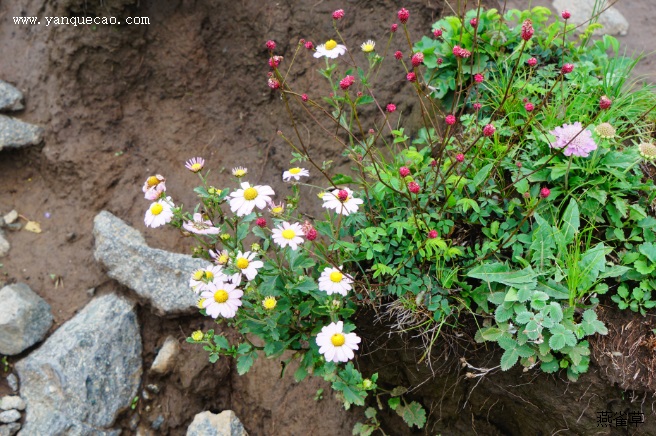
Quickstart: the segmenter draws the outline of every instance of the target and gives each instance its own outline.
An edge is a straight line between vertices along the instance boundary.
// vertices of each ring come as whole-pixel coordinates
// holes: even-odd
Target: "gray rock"
[[[0,80],[0,111],[15,111],[24,109],[23,102],[23,95],[18,89],[6,82]]]
[[[29,124],[19,120],[2,115],[0,115],[0,151],[4,148],[18,148],[30,145],[35,145],[42,142],[44,130],[40,127],[35,125]]]
[[[22,426],[18,423],[13,423],[5,425],[0,425],[0,436],[12,436],[16,434],[21,427]]]
[[[151,427],[154,430],[159,430],[161,426],[164,422],[165,420],[163,415],[158,415],[158,417],[152,422]]]
[[[4,235],[4,231],[0,230],[0,258],[6,256],[8,253],[10,249],[10,244],[7,240]]]
[[[12,373],[8,376],[7,377],[7,382],[11,390],[14,392],[18,391],[18,379],[16,375]]]
[[[19,283],[6,286],[0,290],[0,328],[0,354],[9,355],[18,354],[43,339],[53,322],[50,306],[39,296],[30,289],[26,284]]]
[[[3,221],[4,219],[5,224],[10,224],[14,223],[17,219],[18,218],[18,214],[16,210],[12,210],[3,216]]]
[[[13,410],[7,410],[0,413],[0,423],[6,423],[4,424],[11,423],[17,421],[21,418],[21,413],[17,410],[11,409]]]
[[[135,292],[139,297],[148,301],[160,316],[172,315],[196,313],[196,297],[189,285],[189,279],[192,272],[200,267],[207,266],[208,262],[201,259],[195,259],[188,255],[174,253],[148,247],[141,233],[107,211],[102,211],[94,218],[95,258],[108,269],[108,275]]]
[[[23,410],[25,409],[25,404],[23,400],[18,396],[6,396],[0,399],[0,410],[8,410],[12,409]]]
[[[187,430],[186,436],[247,436],[248,434],[245,430],[242,424],[233,411],[229,410],[225,410],[219,414],[214,414],[208,411],[197,414]]]
[[[571,18],[567,21],[578,26],[584,23],[592,17],[596,0],[554,0],[552,4],[554,9],[559,13],[563,10],[568,10],[571,14]],[[625,17],[614,7],[610,7],[601,14],[597,22],[604,28],[595,30],[593,34],[598,35],[608,34],[609,35],[628,35],[629,24]],[[577,31],[584,31],[587,25],[582,25]],[[602,5],[601,9],[604,9],[606,5]]]
[[[129,406],[137,392],[142,373],[142,345],[134,303],[114,294],[109,294],[95,298],[74,317],[63,325],[36,350],[20,361],[15,366],[21,381],[21,395],[28,406],[22,435],[119,435],[120,431],[110,429],[118,414]]]
[[[177,340],[173,336],[168,336],[165,341],[152,364],[150,371],[159,374],[168,374],[173,368],[175,366],[177,357],[180,351],[180,346]]]

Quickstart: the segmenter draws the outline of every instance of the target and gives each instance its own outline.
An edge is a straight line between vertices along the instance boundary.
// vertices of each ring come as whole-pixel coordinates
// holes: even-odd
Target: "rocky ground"
[[[299,37],[321,42],[332,35],[330,12],[341,7],[349,10],[341,29],[346,40],[385,39],[399,5],[391,0],[296,2],[292,1],[192,2],[122,0],[107,2],[32,0],[0,4],[0,60],[0,103],[0,312],[0,354],[10,356],[0,367],[0,435],[15,433],[22,424],[24,434],[176,434],[209,434],[201,428],[227,428],[235,435],[243,431],[239,420],[250,434],[296,434],[347,435],[362,411],[344,412],[326,384],[316,379],[297,386],[288,371],[281,377],[279,362],[261,359],[247,376],[239,377],[227,359],[210,366],[204,351],[183,341],[194,330],[214,327],[193,310],[194,299],[187,286],[187,274],[199,262],[185,255],[191,243],[173,231],[147,229],[142,222],[146,205],[140,186],[154,172],[166,174],[168,190],[177,202],[192,205],[195,180],[184,167],[185,159],[203,155],[214,170],[210,182],[220,187],[229,180],[230,167],[247,166],[254,182],[271,183],[283,196],[288,188],[279,181],[291,155],[275,131],[288,129],[281,106],[266,85],[267,55],[264,40],[276,39],[280,52],[290,59]],[[474,386],[455,368],[418,393],[431,408],[443,434],[463,434],[473,428],[484,434],[510,434],[565,429],[594,434],[597,410],[651,404],[651,393],[613,377],[611,361],[604,377],[599,366],[576,386],[530,374],[508,374]],[[94,26],[72,27],[18,26],[9,21],[14,16],[94,14],[151,17],[151,26]],[[631,24],[627,35],[619,38],[629,51],[646,49],[656,32],[649,23],[655,12],[648,1],[620,1],[617,6]],[[395,346],[377,339],[370,343],[369,350],[387,350],[362,364],[400,383],[419,383],[426,374],[411,372],[412,352],[398,360]],[[419,38],[449,5],[440,0],[405,1],[412,14],[410,33]],[[315,59],[303,52],[295,80],[310,93],[321,93]],[[391,99],[405,86],[402,74],[392,66],[381,73],[382,100]],[[341,157],[327,138],[311,137],[312,152],[343,165]],[[564,395],[573,404],[536,404],[529,396],[541,388],[557,403]],[[416,117],[412,100],[396,102],[403,117]],[[649,57],[637,69],[638,74],[656,78]],[[549,410],[569,414],[562,427]],[[605,390],[610,367],[610,380],[625,389]],[[599,355],[613,352],[612,344],[599,344]],[[394,417],[386,417],[389,428],[400,428]],[[403,41],[394,39],[390,48],[403,48]]]

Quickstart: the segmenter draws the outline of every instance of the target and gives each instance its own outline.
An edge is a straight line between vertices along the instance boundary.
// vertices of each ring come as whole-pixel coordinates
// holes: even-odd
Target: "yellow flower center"
[[[342,281],[343,275],[342,273],[335,271],[330,274],[330,280],[335,283],[338,283]]]
[[[163,206],[159,203],[154,203],[150,208],[150,210],[151,214],[155,215],[159,215],[163,210]]]
[[[331,338],[331,342],[334,346],[338,347],[344,345],[345,341],[345,336],[341,333],[334,333]]]
[[[325,49],[328,50],[332,50],[337,47],[337,43],[336,41],[331,39],[332,40],[328,40],[325,44]]]
[[[284,209],[282,206],[276,206],[271,209],[272,214],[277,215],[279,215],[283,213]]]
[[[214,279],[214,274],[210,271],[205,271],[204,274],[205,278],[210,281]]]
[[[190,169],[191,169],[192,172],[197,172],[201,170],[202,169],[202,165],[199,163],[196,163],[192,164]]]
[[[149,187],[155,186],[160,183],[159,179],[155,176],[151,176],[147,179],[147,183]]]
[[[241,169],[236,169],[233,174],[237,177],[240,178],[244,176],[247,172],[246,170],[239,168]]]
[[[192,277],[194,280],[199,281],[203,278],[204,274],[204,271],[202,270],[198,270],[196,271],[195,271]]]
[[[236,262],[236,266],[240,269],[245,269],[249,266],[249,262],[246,258],[240,257],[242,258],[238,258]]]
[[[283,231],[282,230],[282,235],[285,239],[289,240],[293,239],[296,235],[293,229],[287,229]]]
[[[258,194],[257,190],[251,187],[248,187],[244,192],[244,198],[249,201],[254,200],[258,195]]]
[[[228,262],[229,258],[227,254],[223,254],[219,256],[218,261],[219,264],[225,264]]]
[[[191,338],[195,341],[201,341],[203,338],[203,332],[199,330],[196,330],[198,331],[194,331],[191,335]]]
[[[206,299],[202,298],[200,298],[197,302],[197,306],[200,310],[201,309],[203,308],[203,304]]]
[[[275,308],[277,304],[277,302],[275,298],[273,297],[266,297],[263,301],[262,303],[264,308],[268,310],[271,310]]]
[[[297,167],[289,169],[289,171],[290,173],[296,175],[294,174],[299,174],[301,172],[301,168]]]
[[[223,290],[217,290],[214,294],[214,298],[215,302],[220,303],[224,303],[229,299],[229,295],[227,291]]]

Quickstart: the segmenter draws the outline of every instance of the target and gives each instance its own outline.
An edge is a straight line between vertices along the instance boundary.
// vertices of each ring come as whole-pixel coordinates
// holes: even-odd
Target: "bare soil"
[[[13,249],[0,262],[0,283],[25,282],[51,305],[55,321],[53,331],[73,316],[97,293],[130,291],[109,279],[93,257],[92,219],[100,210],[109,210],[141,231],[151,246],[179,252],[187,251],[191,243],[174,231],[146,229],[142,220],[147,205],[140,188],[147,176],[158,173],[166,176],[168,191],[177,203],[193,206],[196,180],[184,167],[184,160],[202,155],[213,169],[210,180],[218,188],[229,182],[231,167],[248,166],[250,181],[271,184],[282,199],[289,188],[280,182],[281,173],[288,165],[291,152],[275,132],[290,129],[279,101],[266,85],[267,57],[264,41],[274,39],[288,62],[300,37],[319,43],[334,35],[329,14],[340,7],[348,10],[339,28],[346,40],[360,42],[372,38],[383,46],[399,5],[391,0],[298,2],[293,1],[247,0],[241,2],[125,0],[103,2],[26,0],[0,3],[0,77],[24,91],[26,109],[16,116],[47,129],[43,146],[0,153],[0,214],[15,209],[26,219],[38,221],[44,231],[38,235],[24,230],[6,233]],[[139,308],[146,371],[167,334],[183,343],[181,363],[173,374],[163,377],[146,374],[142,386],[155,385],[157,393],[142,394],[136,409],[123,412],[117,424],[128,432],[148,429],[160,415],[165,419],[155,434],[183,434],[194,415],[204,410],[234,409],[251,435],[284,434],[348,435],[363,411],[344,412],[327,384],[317,380],[295,385],[289,368],[281,378],[280,362],[261,359],[249,374],[239,378],[228,359],[209,366],[205,352],[183,342],[192,330],[211,328],[212,322],[199,316],[165,319],[155,316],[147,306]],[[595,408],[606,404],[595,400],[610,395],[626,408],[621,389],[611,390],[595,368],[577,385],[532,372],[485,376],[483,384],[466,378],[453,354],[443,362],[447,372],[415,393],[437,418],[427,431],[448,434],[527,434],[548,429],[557,432],[560,413],[586,413],[583,425],[567,427],[595,431]],[[380,371],[389,384],[415,384],[428,374],[409,371],[416,356],[399,344],[380,346],[373,331],[362,364],[365,369]],[[12,16],[69,16],[78,15],[148,16],[150,26],[14,26]],[[409,0],[403,5],[411,11],[410,30],[412,37],[423,35],[446,8],[443,0]],[[406,85],[400,64],[383,70],[378,81],[384,85],[380,101],[394,101],[405,118],[416,116],[412,100],[399,100],[397,94]],[[302,51],[294,79],[309,95],[323,92],[316,59]],[[656,34],[645,17],[654,12],[647,1],[625,2],[636,14],[629,37],[636,37],[636,50]],[[554,404],[535,404],[528,399],[538,386],[560,404],[573,398],[580,408],[559,407],[547,425],[530,424],[536,414],[545,419]],[[313,153],[340,166],[346,162],[329,139],[306,130]],[[499,357],[481,350],[459,350],[481,366],[497,361]],[[401,434],[405,425],[392,415],[383,417],[390,434]],[[390,50],[408,49],[399,33],[391,42]],[[0,396],[9,391],[4,378],[0,378]],[[318,389],[325,389],[322,398],[314,397]]]

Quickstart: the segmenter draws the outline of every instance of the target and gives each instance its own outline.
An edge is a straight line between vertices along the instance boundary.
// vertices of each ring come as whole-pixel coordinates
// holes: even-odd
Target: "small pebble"
[[[20,430],[21,426],[19,423],[12,423],[4,425],[0,425],[0,436],[12,436],[14,435]]]
[[[149,401],[154,398],[153,397],[152,395],[151,397],[151,393],[144,389],[142,392],[142,398],[145,400]]]
[[[13,210],[6,214],[5,214],[3,218],[5,223],[7,224],[11,224],[15,222],[18,217],[18,214],[16,210]]]
[[[150,384],[146,386],[146,390],[147,389],[156,394],[158,394],[160,391],[160,389],[158,385],[154,384]]]
[[[9,386],[14,392],[18,391],[18,379],[16,375],[12,373],[6,379]]]
[[[8,410],[0,413],[0,423],[11,423],[17,421],[21,418],[21,414],[18,410],[12,409],[13,410]]]
[[[94,287],[90,288],[86,291],[88,296],[93,297],[95,295],[96,289],[97,288]]]
[[[151,428],[155,430],[159,430],[159,429],[164,422],[164,417],[161,415],[160,415],[152,422],[151,427]]]
[[[25,402],[18,396],[6,396],[0,399],[0,410],[8,410],[12,409],[23,410],[25,409]]]

